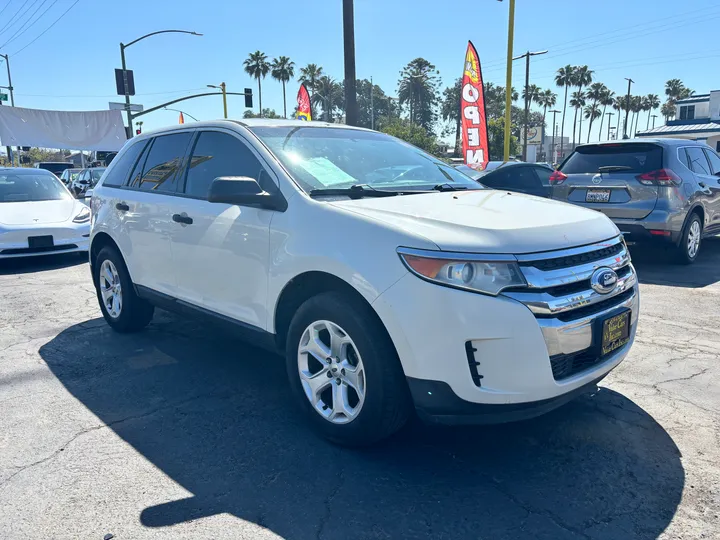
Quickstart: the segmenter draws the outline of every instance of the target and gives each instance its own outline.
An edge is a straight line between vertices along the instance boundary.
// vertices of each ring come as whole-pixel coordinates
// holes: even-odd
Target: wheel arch
[[[705,220],[706,220],[707,214],[703,204],[698,201],[693,204],[688,211],[685,217],[681,231],[680,238],[678,239],[678,243],[682,241],[682,237],[692,215],[697,214],[700,219],[702,226],[702,232],[704,233],[707,224]]]
[[[90,261],[91,273],[93,277],[93,282],[95,282],[95,273],[94,269],[95,265],[95,261],[98,255],[103,248],[109,246],[115,248],[122,257],[122,252],[117,244],[107,232],[98,232],[93,236],[90,247],[89,260]]]

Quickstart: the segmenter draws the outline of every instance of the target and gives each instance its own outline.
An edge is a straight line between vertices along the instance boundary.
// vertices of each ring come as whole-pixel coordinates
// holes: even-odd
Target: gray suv
[[[720,156],[709,147],[697,142],[680,139],[637,139],[577,146],[575,150],[550,177],[553,198],[600,211],[612,219],[628,241],[637,242],[656,240],[674,248],[679,261],[686,264],[693,263],[698,255],[702,237],[720,233]]]

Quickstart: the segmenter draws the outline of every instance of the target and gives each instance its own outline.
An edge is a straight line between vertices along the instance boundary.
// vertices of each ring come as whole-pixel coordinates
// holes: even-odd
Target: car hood
[[[608,239],[620,233],[615,225],[601,213],[560,202],[521,194],[495,190],[475,190],[464,192],[444,192],[407,195],[394,197],[333,201],[333,205],[386,223],[413,235],[420,235],[433,242],[443,251],[499,253],[530,253],[574,247]]]
[[[80,203],[73,199],[64,199],[60,200],[27,202],[4,202],[0,203],[0,224],[10,226],[39,225],[61,223],[73,218],[81,209],[76,206]]]

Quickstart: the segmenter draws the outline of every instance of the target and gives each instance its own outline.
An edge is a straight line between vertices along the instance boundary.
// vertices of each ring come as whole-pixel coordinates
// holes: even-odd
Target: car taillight
[[[569,177],[560,171],[554,171],[550,176],[549,180],[551,185],[558,185],[563,183],[563,182]]]
[[[682,183],[682,179],[670,169],[661,169],[637,175],[636,178],[641,184],[648,185],[666,186],[679,185]]]

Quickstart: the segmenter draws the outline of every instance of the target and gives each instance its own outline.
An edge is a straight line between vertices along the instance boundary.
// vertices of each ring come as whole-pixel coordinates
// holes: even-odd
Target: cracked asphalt
[[[642,306],[637,340],[631,354],[602,384],[597,393],[579,399],[544,417],[516,424],[476,428],[430,429],[416,422],[382,446],[360,451],[341,449],[318,439],[308,430],[290,398],[281,360],[204,324],[160,313],[146,332],[130,336],[114,334],[101,319],[86,264],[75,257],[48,258],[0,264],[0,539],[99,539],[192,538],[384,539],[388,538],[507,539],[683,539],[720,538],[720,239],[711,239],[694,267],[675,267],[651,252],[633,251],[641,280]]]

